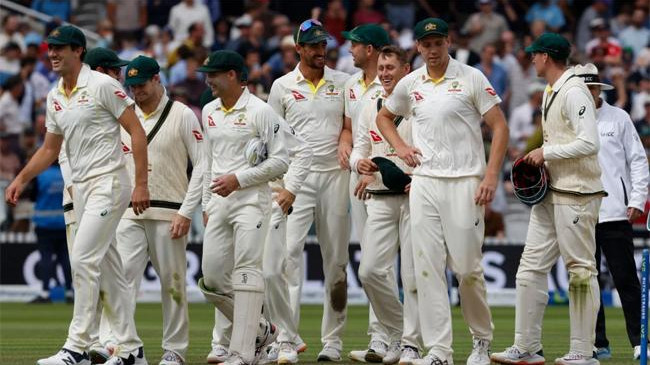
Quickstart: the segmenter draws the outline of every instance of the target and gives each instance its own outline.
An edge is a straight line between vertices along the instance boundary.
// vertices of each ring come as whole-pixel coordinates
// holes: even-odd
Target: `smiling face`
[[[237,78],[237,74],[233,69],[228,71],[224,71],[206,72],[206,83],[208,87],[210,87],[212,94],[215,98],[223,96],[228,90],[238,86],[240,82],[236,81],[237,85],[232,84]]]
[[[80,65],[81,61],[81,56],[83,52],[83,47],[78,47],[73,50],[70,45],[56,45],[50,44],[48,47],[48,54],[52,67],[53,71],[61,75],[69,72]]]
[[[369,52],[368,51],[368,47],[372,47],[359,42],[352,41],[351,46],[349,51],[352,56],[354,62],[354,66],[358,68],[364,68],[368,61]]]
[[[137,104],[140,105],[149,101],[156,96],[157,87],[160,83],[159,75],[155,75],[144,83],[130,86],[131,93],[132,93]]]
[[[407,75],[410,71],[410,65],[401,61],[395,53],[381,53],[378,59],[378,77],[387,95],[390,94],[400,79]]]
[[[318,69],[323,69],[325,65],[325,59],[327,41],[323,41],[319,43],[309,44],[304,43],[296,45],[296,50],[300,56],[300,61],[308,67]]]
[[[417,49],[426,64],[428,68],[437,68],[443,65],[447,60],[450,42],[448,37],[434,35],[430,35],[416,41]]]

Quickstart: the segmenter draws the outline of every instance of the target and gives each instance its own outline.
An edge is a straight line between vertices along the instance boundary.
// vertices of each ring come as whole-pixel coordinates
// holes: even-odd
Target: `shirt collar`
[[[243,87],[243,92],[240,96],[236,103],[231,109],[227,110],[224,109],[221,99],[218,99],[218,102],[216,106],[216,109],[221,111],[225,113],[223,114],[228,114],[233,112],[234,111],[244,109],[248,103],[251,94],[250,94],[247,87]]]
[[[90,67],[86,64],[82,64],[76,83],[75,87],[73,91],[79,88],[86,87],[91,73]],[[63,83],[63,77],[59,77],[58,86],[57,88],[60,94],[65,94]]]
[[[460,73],[460,62],[455,60],[453,57],[449,56],[449,62],[445,71],[445,73],[439,82],[449,79],[454,79],[458,77]],[[428,73],[427,69],[426,64],[420,68],[422,74],[421,79],[425,82],[429,81],[434,82],[438,80],[433,80]]]
[[[324,68],[323,80],[326,82],[330,82],[333,81],[333,70],[326,66]],[[303,75],[299,69],[300,63],[295,67],[294,71],[296,75],[295,79],[296,83],[305,82],[307,82],[307,80]]]
[[[552,91],[557,93],[560,89],[567,81],[571,76],[575,75],[573,69],[567,69],[561,76],[552,86]]]
[[[136,109],[135,107],[136,114],[140,120],[148,119],[158,114],[162,111],[164,107],[167,103],[169,99],[168,95],[167,97],[166,89],[163,89],[163,94],[159,103],[154,111],[147,115],[146,115],[136,103]]]

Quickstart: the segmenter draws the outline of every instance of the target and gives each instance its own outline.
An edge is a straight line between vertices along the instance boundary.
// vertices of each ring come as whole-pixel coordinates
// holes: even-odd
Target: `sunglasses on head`
[[[300,35],[301,32],[304,32],[308,30],[314,26],[321,26],[322,28],[322,23],[319,21],[315,19],[308,19],[301,23],[299,27],[299,31],[297,35],[296,43],[299,43]]]

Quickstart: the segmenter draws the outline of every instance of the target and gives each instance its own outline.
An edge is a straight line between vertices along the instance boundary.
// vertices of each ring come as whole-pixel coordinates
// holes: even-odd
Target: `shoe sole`
[[[209,364],[217,364],[225,362],[226,359],[208,358],[207,357],[206,362]]]
[[[317,359],[318,362],[340,362],[341,360],[341,358],[335,359],[331,358],[328,356],[323,355],[319,355]]]
[[[544,365],[546,360],[535,362],[519,361],[501,360],[490,358],[491,363],[499,364],[512,365]]]
[[[298,363],[298,359],[295,360],[297,361],[292,361],[289,359],[278,359],[277,362],[279,364],[294,364]]]
[[[365,358],[361,358],[354,356],[348,355],[348,359],[349,359],[354,362],[366,363],[366,362]]]
[[[378,354],[374,352],[367,352],[365,358],[366,361],[372,363],[382,363],[383,361],[383,356],[381,356]]]

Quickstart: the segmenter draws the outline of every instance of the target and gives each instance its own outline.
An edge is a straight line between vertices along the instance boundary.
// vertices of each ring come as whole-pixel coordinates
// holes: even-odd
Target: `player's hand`
[[[410,193],[411,185],[411,183],[408,183],[405,187],[405,193],[408,193],[406,194]]]
[[[482,205],[487,205],[493,200],[495,193],[497,185],[498,175],[486,175],[480,184],[476,191],[474,199],[475,204]]]
[[[642,211],[636,208],[632,207],[628,207],[627,210],[627,217],[629,222],[631,223],[638,219],[643,213]]]
[[[420,150],[414,147],[406,145],[406,146],[395,150],[399,158],[403,160],[409,167],[415,167],[421,164],[418,155],[423,156]]]
[[[240,185],[237,179],[235,174],[227,174],[214,179],[212,184],[210,188],[212,192],[217,194],[223,197],[226,197],[238,189],[239,189]]]
[[[138,215],[142,214],[150,205],[150,200],[148,187],[145,185],[136,185],[132,192],[131,198],[132,208],[135,214]]]
[[[370,198],[370,194],[366,192],[366,189],[368,185],[376,180],[376,178],[372,175],[363,175],[358,181],[356,186],[355,189],[354,193],[357,198],[361,200],[366,200]]]
[[[357,165],[357,169],[360,174],[368,175],[372,175],[379,170],[377,166],[371,159],[365,158],[358,161]]]
[[[19,197],[24,190],[25,184],[16,177],[11,183],[5,190],[5,199],[8,205],[12,206],[12,207],[16,206]]]
[[[284,189],[274,189],[275,194],[275,200],[282,210],[285,215],[287,214],[292,205],[295,200],[296,196],[288,190]]]
[[[530,152],[525,156],[524,157],[524,161],[529,164],[534,166],[539,167],[544,163],[543,148],[540,147],[535,149]]]
[[[202,211],[203,223],[204,227],[207,226],[208,221],[209,217],[208,213],[204,211],[203,213]]]
[[[191,220],[177,213],[173,218],[170,227],[171,238],[176,239],[184,236],[188,233],[190,228]]]
[[[350,155],[352,150],[352,146],[346,143],[340,143],[338,147],[338,157],[341,168],[349,170],[350,169],[349,160]]]

